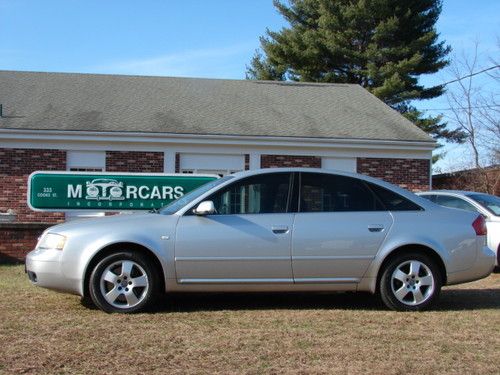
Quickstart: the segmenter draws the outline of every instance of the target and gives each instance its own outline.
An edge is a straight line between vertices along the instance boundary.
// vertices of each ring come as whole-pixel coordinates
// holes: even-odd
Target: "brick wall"
[[[64,171],[66,168],[66,151],[43,149],[1,149],[0,151],[0,212],[5,212],[9,209],[13,209],[17,214],[16,222],[56,222],[64,220],[64,215],[60,213],[36,212],[32,211],[27,205],[27,186],[28,176],[33,172],[37,170],[53,170]]]
[[[28,175],[37,170],[51,170],[64,171],[66,167],[66,151],[43,149],[1,149],[0,151],[0,212],[5,212],[9,209],[13,209],[17,215],[14,223],[0,223],[0,263],[23,261],[26,253],[34,248],[38,237],[47,227],[54,223],[64,221],[64,213],[34,212],[27,205],[27,187]]]
[[[303,156],[281,155],[261,155],[261,168],[291,167],[302,167],[321,168],[321,158],[314,156]]]
[[[106,171],[111,172],[125,172],[148,173],[162,173],[164,169],[164,152],[147,152],[125,151],[106,151]]]
[[[412,191],[420,191],[429,189],[430,160],[420,159],[379,158],[378,158],[357,158],[357,172],[363,174],[382,179],[386,181]]]
[[[38,238],[50,224],[34,223],[0,223],[0,232],[2,240],[0,243],[0,263],[16,263],[24,261],[26,254],[34,248]]]

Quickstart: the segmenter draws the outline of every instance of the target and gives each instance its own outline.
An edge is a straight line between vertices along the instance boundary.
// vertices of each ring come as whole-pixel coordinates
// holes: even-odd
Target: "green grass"
[[[55,374],[189,373],[239,373],[256,374],[267,373],[300,374],[311,373],[366,374],[442,373],[459,374],[498,374],[498,356],[500,345],[500,273],[480,281],[444,289],[440,302],[434,311],[419,313],[399,313],[386,310],[375,297],[365,294],[254,294],[180,295],[168,297],[150,313],[131,315],[108,314],[83,306],[77,296],[61,294],[32,286],[24,274],[22,266],[0,266],[0,373]]]

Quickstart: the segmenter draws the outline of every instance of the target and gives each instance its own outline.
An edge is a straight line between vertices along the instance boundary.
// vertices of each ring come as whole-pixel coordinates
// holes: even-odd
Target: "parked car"
[[[425,191],[417,194],[429,200],[442,206],[470,211],[480,213],[486,220],[487,232],[487,246],[496,253],[496,267],[498,267],[500,262],[500,199],[499,197],[483,193],[466,191],[446,190]]]
[[[90,297],[97,306],[107,312],[135,312],[143,309],[165,292],[322,291],[360,291],[379,292],[383,301],[389,308],[397,310],[421,310],[429,307],[437,300],[442,286],[472,281],[488,276],[494,267],[494,253],[485,246],[486,227],[484,218],[476,213],[447,209],[385,182],[362,175],[307,168],[283,168],[241,172],[212,181],[178,199],[157,212],[129,215],[121,215],[57,225],[45,231],[34,250],[28,254],[26,261],[28,276],[33,283],[43,287]]]

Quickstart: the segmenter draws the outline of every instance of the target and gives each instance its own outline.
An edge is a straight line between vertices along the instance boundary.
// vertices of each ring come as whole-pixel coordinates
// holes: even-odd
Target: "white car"
[[[500,198],[496,196],[476,192],[447,190],[428,191],[417,194],[435,203],[447,207],[461,209],[482,214],[486,218],[487,234],[487,246],[496,253],[496,267],[499,267],[500,247]]]

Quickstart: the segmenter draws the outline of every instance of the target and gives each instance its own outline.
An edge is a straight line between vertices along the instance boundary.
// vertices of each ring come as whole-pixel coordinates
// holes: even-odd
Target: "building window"
[[[73,172],[101,172],[105,171],[106,159],[106,155],[105,151],[67,151],[67,170]],[[71,212],[67,212],[65,215],[67,221],[80,218],[100,217],[105,215],[105,212],[82,211],[73,211]]]
[[[189,174],[217,174],[215,175],[223,176],[240,171],[245,170],[245,155],[215,154],[197,154],[181,153],[179,156],[179,172]]]
[[[221,177],[238,172],[241,170],[223,169],[182,169],[181,168],[180,173],[187,174],[209,174],[218,175]]]

